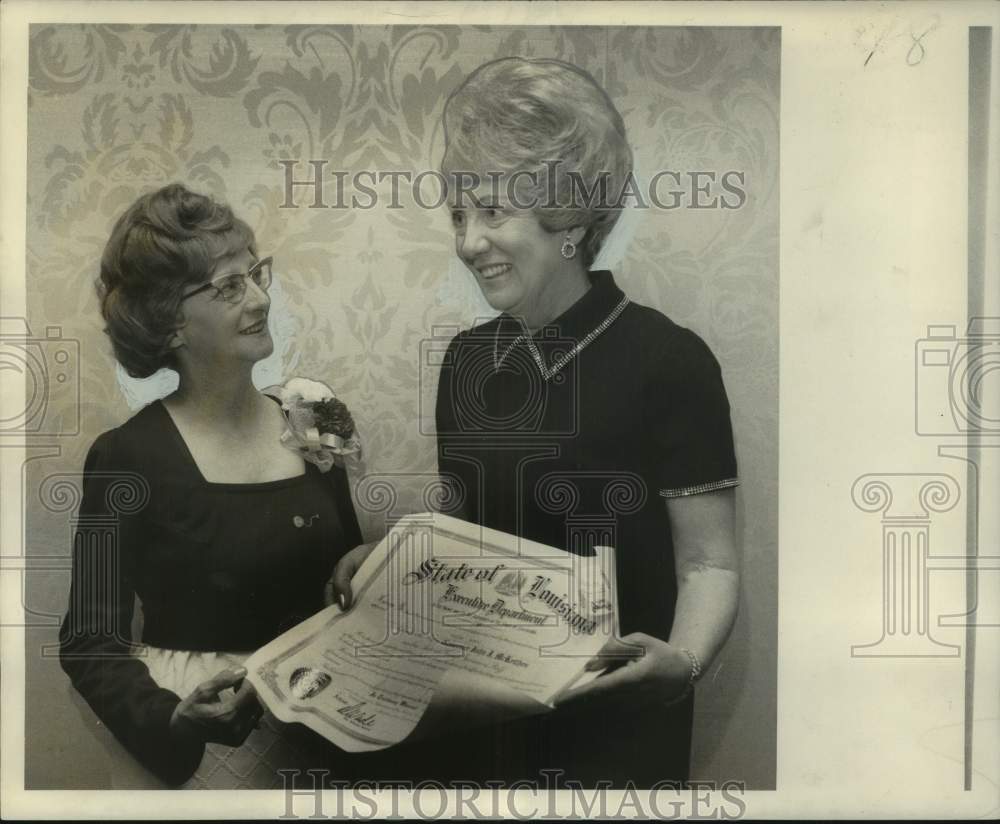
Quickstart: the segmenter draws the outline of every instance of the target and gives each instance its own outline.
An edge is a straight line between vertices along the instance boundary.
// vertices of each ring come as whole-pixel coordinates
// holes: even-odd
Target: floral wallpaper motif
[[[467,326],[490,314],[471,278],[454,259],[451,229],[444,209],[389,208],[389,180],[375,186],[381,200],[375,208],[309,208],[313,193],[301,187],[294,193],[299,208],[282,208],[286,195],[283,161],[297,161],[295,180],[311,176],[308,160],[325,160],[327,172],[434,170],[444,148],[439,118],[448,93],[483,61],[509,55],[558,57],[586,68],[606,88],[625,118],[640,181],[660,170],[742,172],[746,200],[739,209],[648,209],[632,215],[628,237],[598,261],[613,268],[625,292],[702,334],[720,360],[730,396],[742,479],[740,506],[747,583],[739,624],[717,669],[727,674],[701,690],[695,759],[698,775],[745,776],[749,786],[773,787],[777,584],[778,178],[779,31],[729,28],[210,26],[35,25],[31,31],[29,62],[28,250],[29,321],[34,329],[56,326],[81,343],[81,436],[63,439],[61,456],[32,464],[35,472],[77,471],[94,436],[131,414],[99,323],[93,287],[100,253],[116,215],[139,194],[176,179],[227,201],[254,227],[260,248],[274,255],[288,343],[279,354],[278,370],[325,379],[346,399],[363,431],[370,475],[413,476],[399,490],[401,505],[420,506],[424,481],[436,471],[433,438],[423,434],[434,373],[420,368],[420,344],[437,326]],[[31,513],[28,535],[63,534],[41,513]],[[379,517],[361,513],[368,537],[379,537]],[[329,175],[325,202],[337,202]]]

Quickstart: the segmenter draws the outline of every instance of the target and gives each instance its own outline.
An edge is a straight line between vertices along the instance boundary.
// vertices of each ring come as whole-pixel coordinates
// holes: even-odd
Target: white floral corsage
[[[326,472],[334,465],[356,464],[361,458],[361,445],[352,416],[346,406],[325,383],[295,376],[282,384],[270,387],[263,391],[280,399],[286,418],[286,429],[281,438],[281,443],[318,467],[321,471]]]

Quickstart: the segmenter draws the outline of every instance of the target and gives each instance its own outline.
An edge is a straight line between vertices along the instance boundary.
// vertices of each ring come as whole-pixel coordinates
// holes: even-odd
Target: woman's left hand
[[[348,610],[353,604],[353,592],[350,581],[367,558],[380,542],[375,541],[370,543],[361,545],[351,550],[339,560],[334,569],[331,579],[327,582],[324,593],[324,599],[327,606],[335,602],[339,604],[344,611]]]
[[[566,691],[556,699],[556,706],[565,706],[578,701],[607,696],[613,696],[633,702],[668,703],[684,694],[691,678],[691,660],[681,649],[655,637],[642,633],[632,633],[620,639],[610,639],[598,654],[587,663],[585,668],[591,671],[610,666],[614,668],[583,686]]]

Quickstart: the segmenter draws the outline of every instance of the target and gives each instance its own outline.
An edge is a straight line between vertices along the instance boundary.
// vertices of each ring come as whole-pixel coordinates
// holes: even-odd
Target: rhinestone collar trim
[[[549,369],[531,336],[523,333],[513,340],[501,354],[499,350],[499,340],[500,324],[497,325],[494,344],[494,368],[497,372],[515,347],[524,342],[528,347],[529,351],[539,370],[544,380],[548,381],[563,368],[566,364],[609,327],[620,315],[630,302],[629,297],[623,297],[604,320],[582,339],[567,353],[561,353],[557,356],[553,367]]]

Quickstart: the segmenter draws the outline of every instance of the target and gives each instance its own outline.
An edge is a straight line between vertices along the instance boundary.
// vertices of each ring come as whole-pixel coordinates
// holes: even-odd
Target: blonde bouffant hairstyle
[[[524,171],[531,172],[530,201],[518,195],[520,201],[543,205],[536,211],[541,224],[547,231],[560,231],[579,226],[587,228],[581,245],[582,261],[589,268],[621,213],[620,196],[632,171],[633,155],[626,139],[623,119],[604,89],[585,70],[560,60],[511,57],[493,61],[478,67],[448,99],[443,114],[446,147],[440,167],[446,178],[469,172],[485,180],[489,175],[510,177]],[[580,183],[589,191],[603,194],[590,200],[581,196]]]

